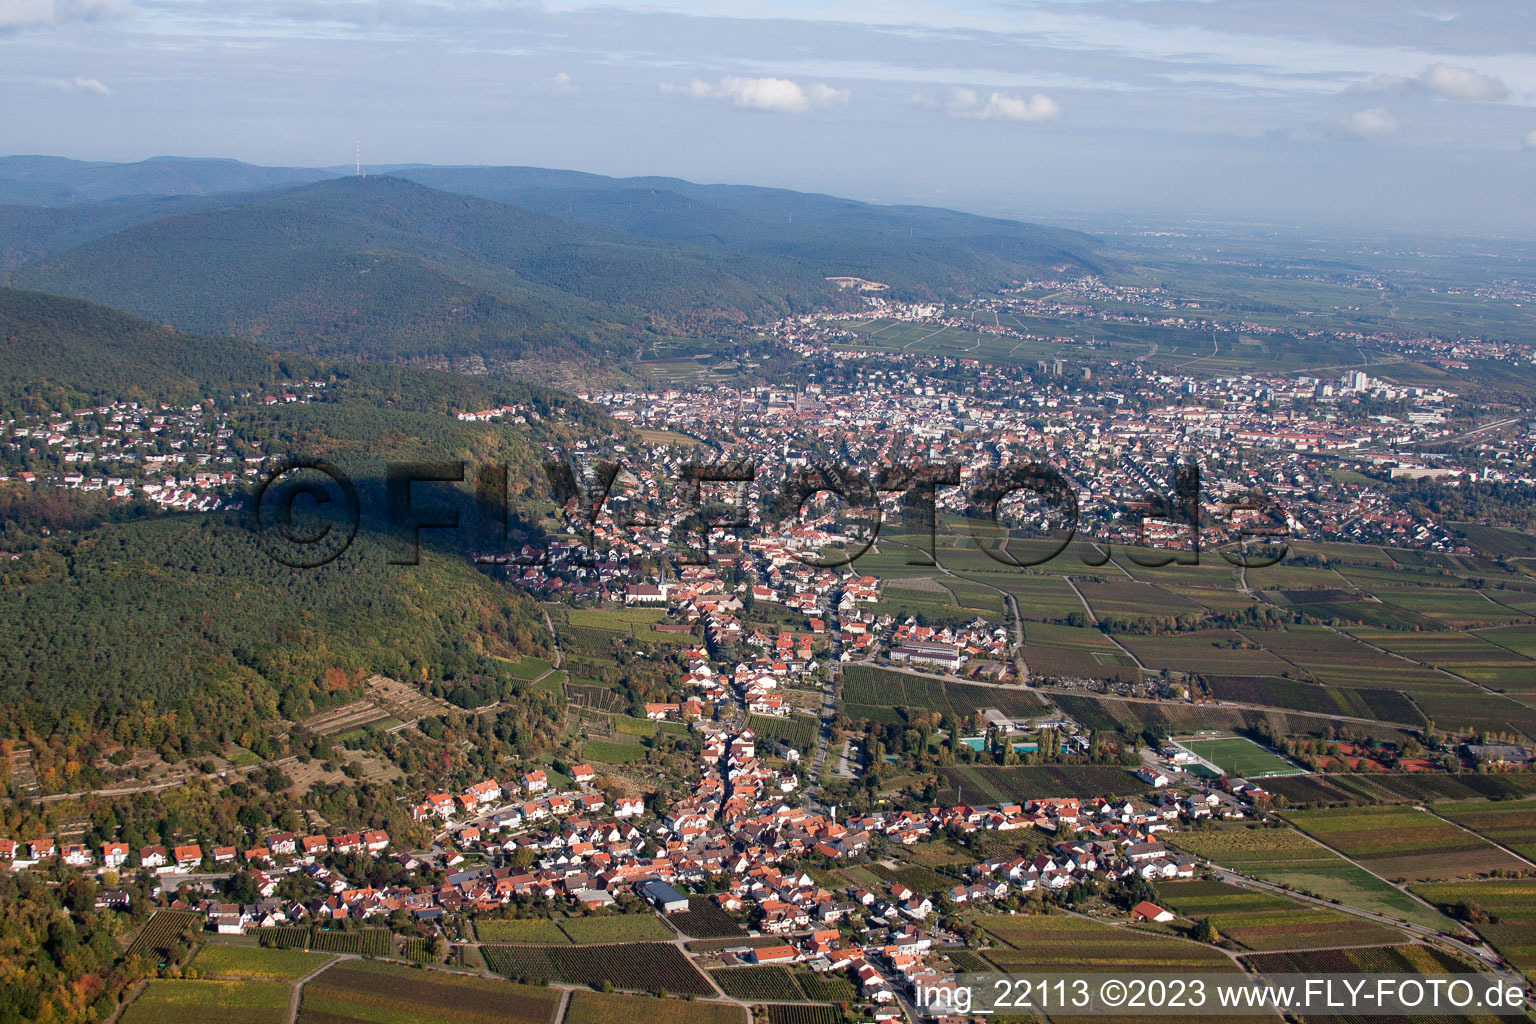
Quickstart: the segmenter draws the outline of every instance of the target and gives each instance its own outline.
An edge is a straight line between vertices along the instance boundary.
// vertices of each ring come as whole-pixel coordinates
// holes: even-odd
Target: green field
[[[559,926],[573,942],[581,944],[646,941],[653,940],[670,941],[676,937],[676,933],[656,915],[648,913],[610,914],[570,918],[560,921]]]
[[[544,944],[568,944],[571,940],[560,928],[555,920],[543,918],[504,919],[486,918],[475,920],[474,927],[476,937],[483,942]]]
[[[286,1024],[292,989],[290,984],[268,981],[151,980],[118,1019],[121,1024],[165,1024],[172,1021],[183,1021],[189,1024]]]
[[[1474,834],[1423,811],[1401,806],[1321,809],[1289,812],[1285,815],[1293,824],[1384,878],[1420,881],[1437,881],[1468,877],[1493,871],[1524,869],[1523,863]]]
[[[1454,927],[1443,916],[1365,870],[1350,863],[1293,829],[1232,825],[1222,825],[1215,828],[1167,835],[1168,845],[1235,871],[1332,901],[1433,928],[1448,929]]]
[[[1220,934],[1250,950],[1261,951],[1349,945],[1379,945],[1401,941],[1403,934],[1366,920],[1253,889],[1218,882],[1180,881],[1157,884],[1158,902],[1181,915],[1194,919],[1208,919]]]
[[[1229,776],[1253,778],[1304,774],[1305,771],[1243,736],[1212,739],[1182,740],[1177,744],[1222,769]]]
[[[247,980],[297,980],[322,966],[334,958],[326,954],[305,952],[294,949],[281,949],[217,943],[206,943],[191,963],[203,976]]]

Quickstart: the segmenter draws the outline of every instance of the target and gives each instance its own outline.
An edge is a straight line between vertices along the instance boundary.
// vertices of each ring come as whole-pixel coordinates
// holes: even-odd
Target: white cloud
[[[73,90],[105,96],[110,94],[110,89],[98,79],[80,76],[76,76],[67,82],[67,86]]]
[[[1036,122],[1054,120],[1060,116],[1060,107],[1053,99],[1040,93],[1035,93],[1026,98],[1014,94],[994,91],[985,100],[971,89],[960,87],[952,90],[945,106],[951,116],[964,119],[1021,122]]]
[[[1344,130],[1351,136],[1362,141],[1379,141],[1392,135],[1398,130],[1398,123],[1391,113],[1381,107],[1358,111],[1345,119]]]
[[[1424,93],[1449,100],[1475,102],[1495,102],[1508,98],[1509,90],[1501,78],[1482,74],[1470,68],[1435,63],[1423,68],[1416,76],[1376,75],[1365,84],[1363,91],[1394,94]]]
[[[557,93],[567,93],[574,92],[576,88],[569,73],[562,71],[555,74],[552,79],[552,88]]]
[[[1525,147],[1529,149],[1536,150],[1536,131],[1532,131],[1525,136],[1524,143]]]
[[[709,83],[695,78],[687,87],[664,82],[661,87],[664,92],[685,95],[697,99],[717,99],[729,101],[738,108],[804,115],[812,109],[846,105],[851,93],[819,82],[805,87],[791,80],[771,77],[753,78],[726,76],[717,83]]]
[[[47,26],[75,20],[91,21],[106,18],[126,16],[132,10],[120,0],[0,0],[0,31]]]
[[[1508,90],[1504,83],[1496,77],[1482,75],[1471,69],[1438,63],[1426,68],[1418,78],[1431,93],[1448,99],[1466,101],[1497,101],[1508,97]]]

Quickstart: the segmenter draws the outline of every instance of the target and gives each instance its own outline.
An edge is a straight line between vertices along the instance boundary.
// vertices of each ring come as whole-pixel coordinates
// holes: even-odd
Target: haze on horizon
[[[377,0],[0,0],[0,92],[7,110],[6,152],[130,161],[161,154],[232,157],[260,164],[327,166],[349,163],[359,138],[365,163],[522,164],[810,189],[876,201],[925,203],[1026,218],[1216,218],[1324,228],[1519,236],[1536,228],[1536,22],[1515,3],[1430,1],[1425,4],[1160,0],[985,2],[748,0],[727,5],[680,0],[641,5]]]

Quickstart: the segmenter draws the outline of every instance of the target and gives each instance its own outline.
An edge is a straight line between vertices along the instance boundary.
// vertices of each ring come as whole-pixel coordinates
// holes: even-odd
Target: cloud
[[[570,93],[576,90],[571,77],[568,73],[562,71],[555,74],[551,81],[552,89],[557,93]]]
[[[1398,123],[1391,113],[1379,107],[1359,111],[1346,118],[1344,124],[1344,131],[1352,137],[1364,141],[1380,141],[1394,134],[1398,128]]]
[[[107,86],[98,79],[79,76],[75,76],[74,78],[60,81],[63,87],[70,90],[90,93],[103,96],[110,95],[111,91]]]
[[[961,87],[953,89],[944,105],[950,116],[964,119],[1021,122],[1037,122],[1053,120],[1060,116],[1060,107],[1053,99],[1040,93],[1034,93],[1026,99],[1017,95],[998,91],[983,99],[971,89]]]
[[[1525,136],[1524,143],[1525,148],[1529,149],[1536,150],[1536,131],[1532,131]]]
[[[805,87],[791,80],[771,77],[755,78],[728,76],[714,84],[695,79],[686,87],[664,82],[661,87],[664,92],[685,95],[695,99],[716,99],[728,101],[738,108],[794,114],[805,114],[813,109],[845,105],[850,97],[849,91],[818,83]]]
[[[127,16],[132,10],[120,0],[0,0],[0,31],[50,26],[70,21],[88,21]]]
[[[1508,98],[1509,90],[1499,77],[1484,75],[1470,68],[1435,63],[1424,68],[1415,76],[1377,75],[1364,84],[1361,91],[1380,93],[1407,94],[1426,94],[1450,100],[1470,102],[1495,102]]]

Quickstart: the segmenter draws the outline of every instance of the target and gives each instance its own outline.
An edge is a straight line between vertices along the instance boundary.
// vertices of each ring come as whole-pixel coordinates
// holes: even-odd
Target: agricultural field
[[[746,1009],[729,1003],[694,1000],[659,999],[654,997],[607,993],[579,989],[572,992],[563,1024],[747,1024]]]
[[[1536,858],[1536,799],[1482,803],[1451,803],[1434,805],[1431,811],[1528,858]]]
[[[120,1024],[164,1024],[168,1021],[186,1021],[198,1024],[286,1024],[292,991],[292,985],[270,981],[164,980],[152,979],[118,1018]]]
[[[1199,605],[1161,588],[1149,584],[1120,579],[1107,582],[1081,582],[1076,585],[1087,600],[1095,616],[1101,619],[1108,615],[1165,617],[1200,614]]]
[[[711,971],[709,975],[722,992],[731,997],[754,1002],[792,1002],[804,1000],[805,996],[789,968],[778,966],[765,965],[761,966],[728,967]]]
[[[1164,838],[1168,845],[1221,866],[1324,899],[1437,929],[1453,929],[1452,924],[1438,913],[1365,870],[1354,865],[1293,829],[1223,824],[1215,828],[1169,834]]]
[[[895,868],[888,867],[880,862],[869,865],[868,869],[876,875],[889,882],[902,884],[915,891],[930,895],[946,891],[961,881],[959,877],[942,875],[926,867],[909,865]]]
[[[667,921],[685,936],[698,939],[727,938],[747,935],[746,930],[732,918],[712,899],[706,896],[689,896],[689,910],[668,915]]]
[[[863,665],[849,665],[843,671],[841,700],[843,713],[854,719],[863,718],[885,722],[902,721],[898,708],[964,716],[973,715],[986,708],[995,708],[1008,716],[1023,718],[1047,713],[1048,708],[1038,697],[1026,690],[951,682],[939,678]]]
[[[1243,957],[1244,962],[1255,972],[1270,974],[1294,973],[1307,975],[1360,973],[1375,974],[1415,974],[1436,975],[1452,973],[1473,973],[1474,969],[1429,946],[1417,944],[1403,944],[1371,947],[1322,949],[1303,951],[1260,953]]]
[[[334,965],[303,987],[298,1024],[409,1024],[424,1021],[454,1024],[552,1024],[562,996],[559,990],[439,971],[431,971],[378,962],[348,960]]]
[[[531,680],[539,677],[553,668],[552,664],[547,660],[525,656],[511,664],[510,671],[513,676],[520,679]]]
[[[646,755],[648,748],[636,742],[625,743],[602,740],[588,740],[582,747],[583,757],[591,761],[614,765],[624,765],[643,760]]]
[[[1463,878],[1498,870],[1522,870],[1526,865],[1474,834],[1423,811],[1402,807],[1362,807],[1289,812],[1286,816],[1294,825],[1384,878],[1417,881],[1440,881]]]
[[[203,946],[191,963],[202,976],[242,980],[278,980],[293,981],[301,978],[331,961],[331,956],[292,949],[280,949],[209,942]]]
[[[1491,944],[1518,970],[1530,978],[1536,975],[1536,879],[1495,879],[1483,881],[1415,886],[1413,892],[1454,916],[1465,921]]]
[[[1213,697],[1225,701],[1263,705],[1303,712],[1375,719],[1421,729],[1426,720],[1409,697],[1399,690],[1337,687],[1302,681],[1294,678],[1206,675],[1205,679]]]
[[[651,940],[670,941],[676,937],[674,931],[657,916],[649,913],[609,914],[569,918],[559,921],[560,928],[574,943],[585,944],[647,941]]]
[[[555,920],[543,918],[502,919],[487,918],[474,921],[474,932],[481,942],[504,943],[551,944],[568,944],[572,941],[560,928]]]
[[[1284,630],[1241,630],[1242,635],[1292,665],[1313,675],[1321,682],[1340,686],[1459,692],[1467,689],[1466,685],[1443,675],[1377,651],[1349,637],[1321,626],[1291,626]]]
[[[1206,739],[1177,741],[1179,745],[1199,757],[1215,765],[1228,775],[1236,777],[1258,778],[1305,774],[1304,770],[1247,738],[1240,737]]]
[[[1435,666],[1501,692],[1529,693],[1536,688],[1536,661],[1470,633],[1448,631],[1411,633],[1383,630],[1354,629],[1349,631],[1356,638],[1414,660]]]
[[[747,725],[759,738],[783,741],[791,747],[803,752],[810,750],[815,744],[821,720],[816,716],[792,714],[786,717],[749,715]]]
[[[1247,676],[1275,676],[1287,670],[1288,665],[1267,651],[1257,648],[1246,638],[1234,630],[1213,629],[1172,636],[1119,636],[1120,642],[1137,656],[1146,667],[1153,670],[1167,669],[1173,672]]]
[[[173,957],[180,946],[190,946],[202,929],[205,921],[205,915],[194,911],[174,910],[158,910],[147,921],[126,951],[128,956],[141,956],[157,964],[165,962]]]
[[[1233,960],[1212,946],[1127,928],[1119,928],[1073,915],[1053,914],[1044,916],[1009,915],[978,918],[977,924],[996,940],[1007,944],[986,950],[983,955],[1000,970],[1007,972],[1049,971],[1067,969],[1086,972],[1128,972],[1140,969],[1166,971],[1236,971]]]
[[[649,943],[633,943],[622,945],[547,947],[486,945],[480,948],[490,970],[509,978],[551,981],[567,984],[597,986],[606,981],[615,988],[646,992],[666,991],[671,994],[705,996],[714,995],[714,989],[679,949],[669,944]]]
[[[1259,891],[1218,882],[1178,881],[1157,884],[1158,902],[1184,917],[1209,920],[1220,934],[1252,951],[1270,951],[1324,946],[1379,945],[1400,942],[1402,934],[1370,921]]]
[[[967,801],[979,803],[1009,803],[1055,796],[1104,796],[1145,792],[1148,786],[1126,769],[1105,765],[1046,765],[1005,767],[974,765],[949,765],[939,771],[945,784],[939,799],[950,803]]]
[[[793,1004],[778,1003],[766,1005],[766,1024],[841,1024],[842,1014],[837,1007],[813,1004]]]

